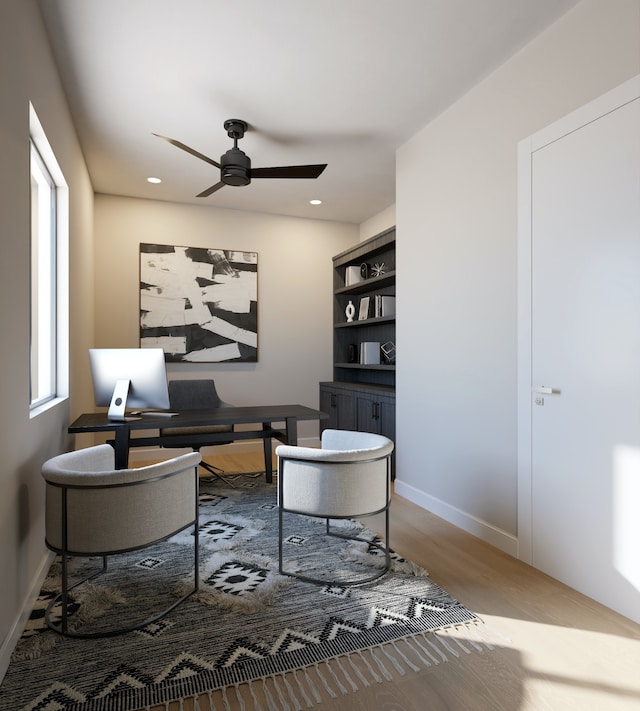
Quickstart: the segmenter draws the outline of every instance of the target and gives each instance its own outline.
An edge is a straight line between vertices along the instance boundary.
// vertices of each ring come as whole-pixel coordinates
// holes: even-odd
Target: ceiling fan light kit
[[[245,186],[251,183],[252,178],[283,179],[316,179],[324,170],[327,164],[321,164],[297,166],[288,166],[251,169],[251,160],[237,145],[238,140],[242,138],[249,125],[244,121],[239,119],[229,119],[224,122],[224,127],[229,137],[233,139],[235,145],[221,156],[219,163],[181,142],[158,134],[154,135],[220,169],[220,181],[198,194],[197,197],[207,197],[226,185],[235,186]]]
[[[251,181],[251,159],[240,149],[234,147],[221,156],[220,162],[221,166],[221,181],[227,185],[238,186],[248,185]]]

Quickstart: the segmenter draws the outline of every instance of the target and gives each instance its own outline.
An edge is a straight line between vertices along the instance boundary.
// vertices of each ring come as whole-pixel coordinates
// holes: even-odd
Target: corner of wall
[[[364,241],[369,238],[380,233],[396,224],[396,206],[393,204],[360,224],[359,228],[360,236],[360,242]]]

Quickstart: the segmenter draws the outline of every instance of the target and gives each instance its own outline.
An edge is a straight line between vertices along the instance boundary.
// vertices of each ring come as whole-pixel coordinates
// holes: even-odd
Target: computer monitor
[[[113,348],[109,349],[89,349],[89,355],[96,407],[109,407],[108,419],[121,421],[125,419],[125,408],[152,409],[169,409],[169,399],[164,352],[161,348]]]

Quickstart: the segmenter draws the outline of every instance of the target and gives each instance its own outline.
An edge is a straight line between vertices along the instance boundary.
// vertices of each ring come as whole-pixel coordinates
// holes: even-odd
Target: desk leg
[[[128,468],[129,442],[130,432],[128,427],[115,427],[115,441],[114,445],[115,453],[115,465],[116,469],[124,469]]]
[[[264,436],[263,439],[263,445],[265,468],[265,477],[266,483],[272,483],[272,438]],[[271,428],[271,423],[262,423],[262,427],[263,431]]]
[[[287,444],[295,446],[297,445],[297,417],[287,417],[286,420],[286,434]]]

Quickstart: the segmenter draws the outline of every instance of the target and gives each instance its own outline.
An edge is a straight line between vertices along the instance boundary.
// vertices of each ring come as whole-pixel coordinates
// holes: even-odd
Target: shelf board
[[[350,328],[367,326],[378,325],[395,322],[395,314],[394,316],[384,317],[378,317],[359,320],[355,320],[351,322],[339,322],[334,324],[334,328]]]
[[[337,295],[341,295],[356,294],[381,288],[394,284],[396,276],[396,271],[394,270],[377,277],[373,277],[354,284],[336,289],[334,293]]]
[[[395,371],[395,365],[379,364],[381,365],[367,365],[356,363],[335,363],[333,367],[338,368],[348,369],[371,370]]]
[[[333,257],[334,266],[337,267],[349,264],[353,264],[358,260],[367,259],[371,259],[378,255],[395,249],[396,233],[396,228],[394,226],[373,237],[350,248]]]

